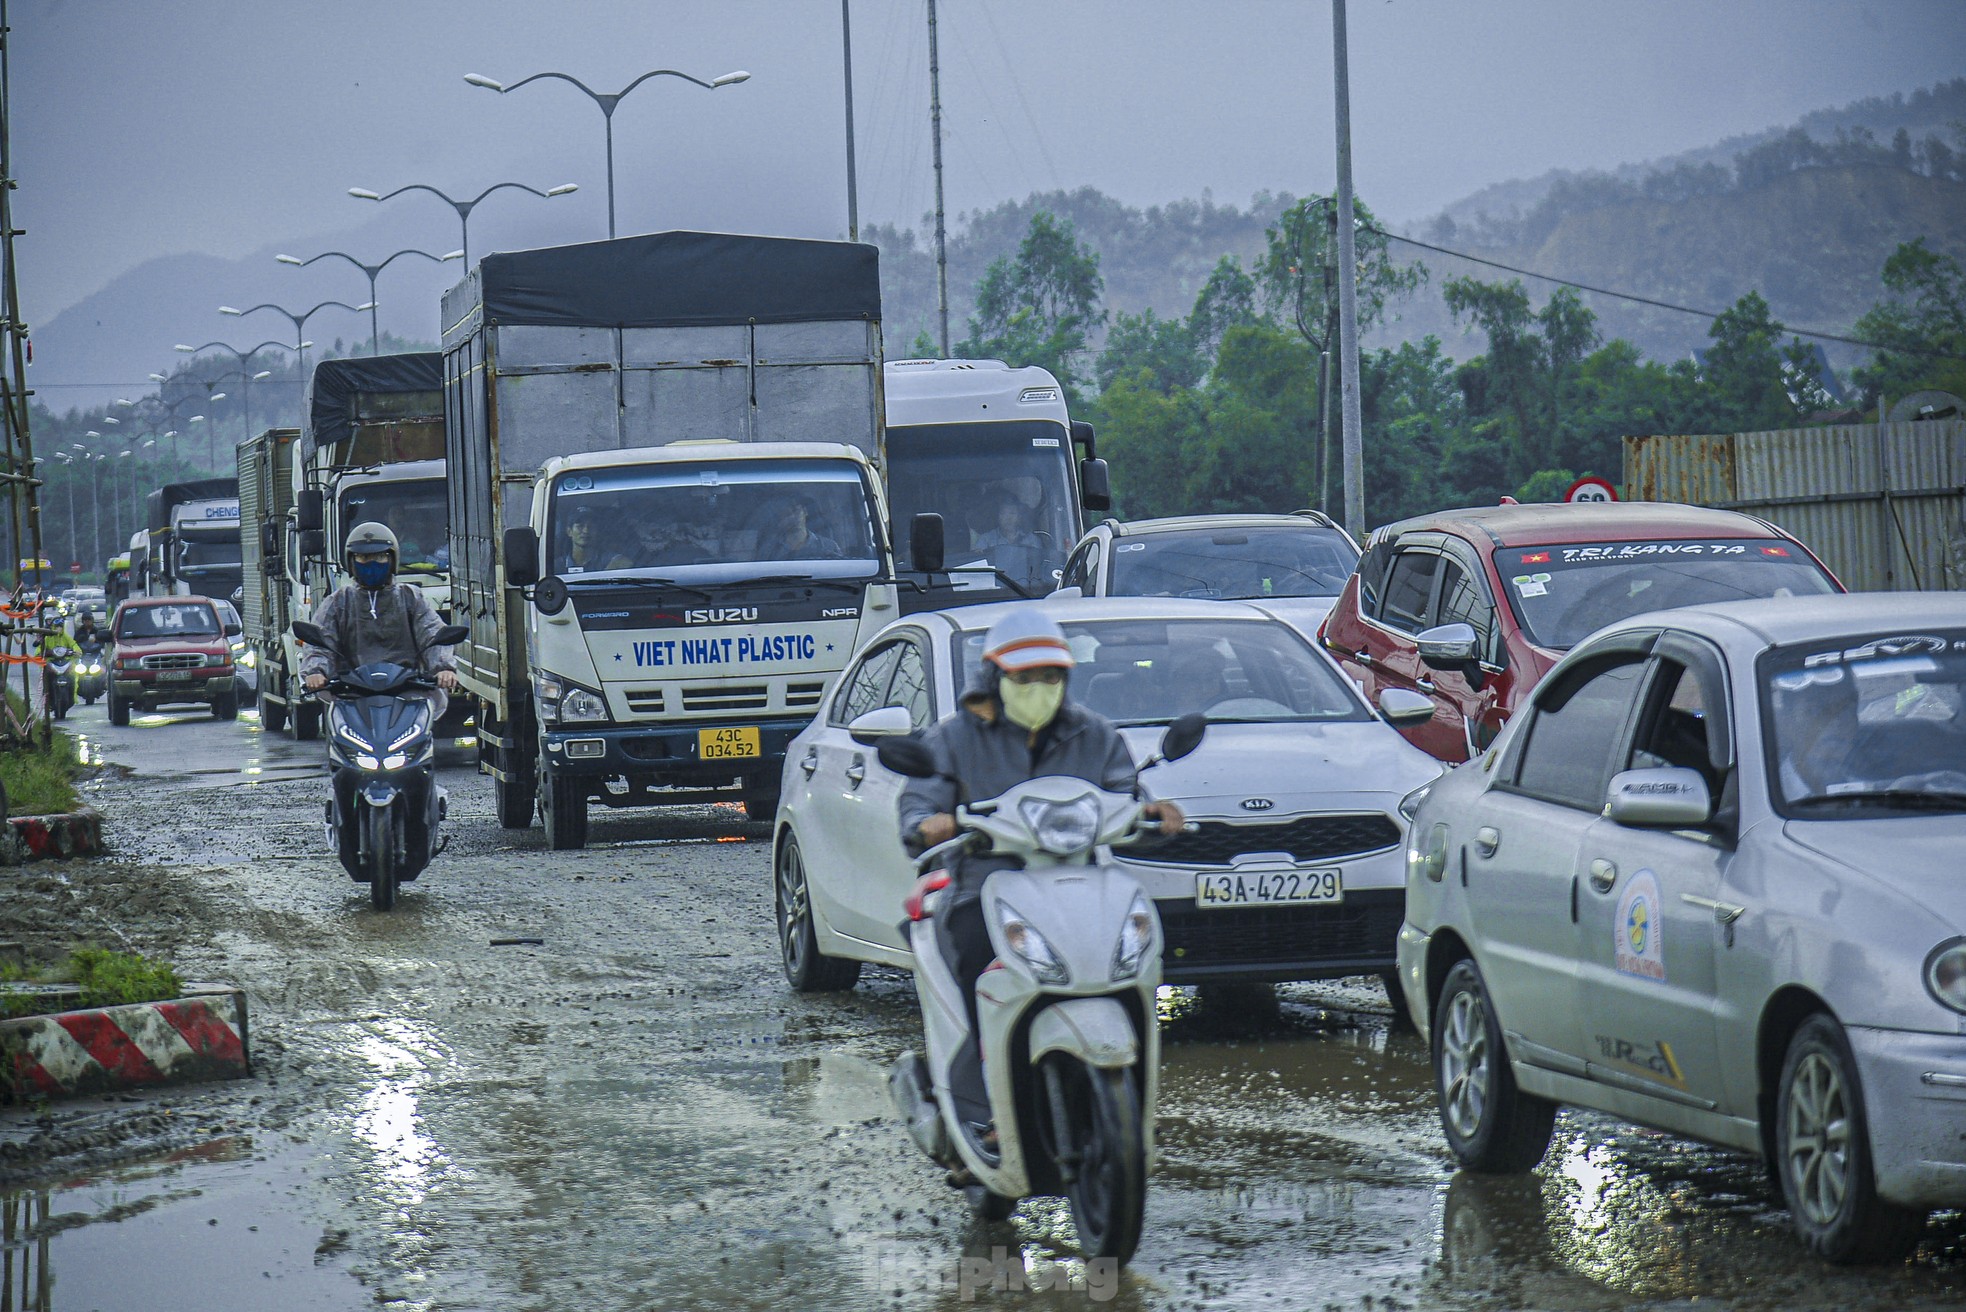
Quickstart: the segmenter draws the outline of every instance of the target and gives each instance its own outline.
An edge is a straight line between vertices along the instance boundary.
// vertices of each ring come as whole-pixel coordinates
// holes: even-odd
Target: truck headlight
[[[1926,986],[1935,999],[1945,1006],[1957,1012],[1966,1013],[1966,938],[1954,938],[1938,945],[1927,958],[1924,972]]]
[[[608,718],[606,704],[600,696],[584,689],[571,688],[561,700],[559,708],[559,718],[562,723],[603,721]]]
[[[1123,922],[1118,946],[1116,950],[1111,978],[1115,982],[1131,979],[1138,974],[1142,960],[1153,939],[1155,916],[1145,896],[1143,892],[1136,897]]]
[[[999,900],[996,905],[999,927],[1006,946],[1026,964],[1040,982],[1060,984],[1069,982],[1069,973],[1040,933],[1018,912],[1005,901]]]

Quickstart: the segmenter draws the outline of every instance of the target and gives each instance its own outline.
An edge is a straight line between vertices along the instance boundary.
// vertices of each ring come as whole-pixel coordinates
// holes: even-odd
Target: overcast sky
[[[330,0],[11,0],[12,105],[23,302],[29,322],[42,322],[142,261],[184,251],[232,257],[348,235],[377,211],[345,190],[423,182],[464,196],[501,181],[580,184],[579,194],[545,202],[511,191],[490,198],[471,224],[473,256],[494,248],[605,236],[604,169],[600,112],[570,87],[547,81],[503,97],[461,81],[471,71],[504,81],[555,68],[611,92],[650,67],[674,67],[705,77],[748,69],[751,81],[710,93],[666,77],[642,85],[615,119],[621,231],[697,227],[841,236],[846,226],[839,0]],[[1966,72],[1966,0],[1350,0],[1356,185],[1390,219],[1417,219],[1483,185],[1557,168],[1608,167],[1679,151],[1869,95],[1906,91]],[[942,0],[940,33],[948,199],[953,214],[1043,189],[1091,184],[1134,204],[1200,195],[1244,204],[1256,190],[1324,191],[1332,187],[1331,13],[1323,0]],[[924,0],[852,0],[862,219],[916,223],[931,205]],[[417,193],[387,203],[420,216],[429,250],[454,249],[458,222],[442,203]],[[185,334],[227,327],[202,305]],[[367,297],[352,269],[347,299]]]

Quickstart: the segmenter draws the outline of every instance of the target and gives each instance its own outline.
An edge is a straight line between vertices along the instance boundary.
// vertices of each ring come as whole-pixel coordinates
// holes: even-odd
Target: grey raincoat
[[[333,646],[351,652],[356,666],[386,661],[428,673],[455,668],[451,647],[431,645],[443,623],[418,586],[401,582],[373,591],[351,583],[340,588],[317,606],[313,618]],[[337,672],[334,652],[308,644],[300,661],[300,677],[317,674],[330,678]],[[433,690],[433,710],[440,715],[447,700],[441,691]]]

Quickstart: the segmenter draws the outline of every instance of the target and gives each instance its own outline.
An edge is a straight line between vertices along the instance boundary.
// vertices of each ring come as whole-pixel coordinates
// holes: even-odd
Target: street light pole
[[[491,194],[505,188],[520,189],[543,199],[578,192],[577,184],[567,183],[542,190],[518,182],[502,182],[487,188],[477,196],[468,200],[458,200],[427,184],[409,184],[387,193],[380,193],[364,188],[349,188],[347,194],[355,198],[381,202],[410,191],[419,190],[431,193],[452,207],[461,221],[461,257],[469,267],[468,244],[468,219],[475,207]]]
[[[945,212],[944,205],[941,118],[936,0],[927,0],[929,51],[929,67],[931,86],[932,157],[935,188],[935,231],[940,350],[941,357],[947,359],[950,353],[948,309]]]
[[[303,267],[330,256],[338,257],[354,265],[367,276],[371,293],[368,304],[372,333],[372,356],[379,355],[379,331],[377,319],[377,279],[382,270],[397,258],[408,255],[416,255],[439,263],[463,257],[464,251],[458,250],[439,256],[417,249],[398,250],[377,264],[366,264],[345,252],[337,250],[327,251],[305,260],[286,254],[276,254],[276,261],[298,267]]]
[[[850,24],[850,0],[841,0],[844,87],[847,197],[850,241],[858,242],[857,186],[855,156],[854,101],[852,78],[852,46]]]
[[[270,348],[282,350],[296,350],[302,353],[300,358],[304,361],[304,350],[313,343],[302,339],[294,348],[282,342],[269,340],[243,352],[223,342],[210,342],[196,347],[181,343],[175,345],[174,349],[183,353],[194,355],[210,349],[222,350],[234,356],[240,364],[239,372],[242,379],[242,407],[245,436],[251,437],[250,408],[250,386],[252,382],[271,376],[271,370],[250,373],[247,366],[260,351]],[[223,397],[224,393],[212,393],[209,399],[216,400]],[[216,384],[207,382],[208,389]]]
[[[616,217],[612,117],[620,101],[642,83],[658,76],[672,76],[709,90],[746,81],[751,75],[746,71],[736,70],[706,81],[674,69],[657,69],[642,74],[617,93],[597,93],[573,75],[554,71],[533,74],[508,85],[481,74],[466,74],[463,79],[469,84],[505,94],[542,79],[554,79],[567,82],[589,97],[600,109],[604,118],[608,207],[608,233],[610,240],[616,236]],[[559,194],[559,187],[546,194]]]
[[[1342,377],[1343,474],[1346,527],[1357,541],[1365,538],[1362,453],[1362,420],[1359,381],[1358,317],[1346,17],[1346,0],[1332,0],[1337,149],[1337,227],[1339,271],[1339,340]]]
[[[304,313],[297,314],[272,303],[263,303],[244,310],[222,305],[218,307],[219,313],[230,316],[241,317],[262,310],[272,310],[283,315],[293,324],[296,335],[296,349],[299,355],[299,366],[304,380],[305,374],[305,350],[308,343],[301,340],[307,320],[322,309],[336,307],[358,313],[373,309],[373,302],[357,306],[334,300],[321,302]]]

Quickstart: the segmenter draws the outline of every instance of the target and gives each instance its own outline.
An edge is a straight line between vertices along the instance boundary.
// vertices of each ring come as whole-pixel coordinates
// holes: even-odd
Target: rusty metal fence
[[[1856,425],[1717,435],[1625,436],[1623,493],[1630,500],[1681,502],[1737,510],[1770,520],[1803,541],[1853,590],[1958,590],[1966,586],[1966,420],[1956,419]]]

